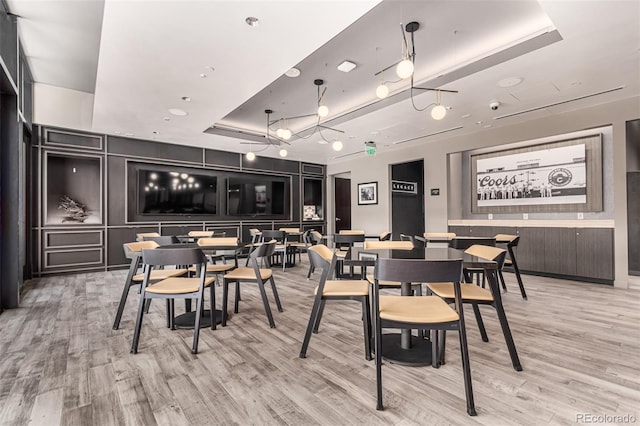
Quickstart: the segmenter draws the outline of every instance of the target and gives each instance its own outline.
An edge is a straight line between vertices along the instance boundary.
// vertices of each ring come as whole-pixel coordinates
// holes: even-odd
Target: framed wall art
[[[369,205],[378,203],[378,186],[377,182],[371,182],[367,183],[358,183],[357,187],[358,205]]]

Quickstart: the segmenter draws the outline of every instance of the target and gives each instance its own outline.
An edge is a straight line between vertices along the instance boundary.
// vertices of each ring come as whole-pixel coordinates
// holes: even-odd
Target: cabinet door
[[[520,240],[515,252],[516,257],[520,271],[521,270],[536,272],[543,272],[545,267],[545,254],[544,249],[545,233],[543,228],[524,227],[516,230],[516,234],[520,236]]]
[[[577,268],[576,275],[579,276],[599,279],[614,280],[614,265],[613,230],[602,228],[578,228],[576,231],[576,261]]]
[[[544,271],[548,273],[575,276],[577,272],[576,265],[576,228],[544,228],[544,251],[545,267]]]
[[[458,236],[467,236],[471,235],[470,230],[468,226],[449,226],[449,231],[447,232],[452,232],[456,234]],[[429,232],[439,232],[437,231],[426,231]]]

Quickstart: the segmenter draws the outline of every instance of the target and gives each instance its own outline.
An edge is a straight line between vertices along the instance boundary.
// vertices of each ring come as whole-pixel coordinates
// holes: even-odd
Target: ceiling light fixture
[[[191,100],[191,98],[187,96],[184,96],[180,98],[185,102],[190,102]]]
[[[253,27],[257,27],[259,24],[259,19],[254,17],[247,17],[245,20],[245,21],[249,26]]]
[[[343,148],[343,144],[340,140],[336,140],[332,143],[332,147],[334,151],[341,151]]]
[[[318,98],[318,107],[317,112],[318,116],[322,118],[326,117],[329,113],[329,109],[324,103],[324,96],[327,89],[326,86],[320,94],[320,87],[324,84],[324,80],[320,79],[316,79],[313,83],[317,86]]]
[[[458,91],[452,90],[430,88],[418,87],[414,85],[415,69],[415,40],[414,33],[421,27],[418,22],[412,21],[403,28],[401,23],[402,38],[402,59],[400,62],[393,64],[374,74],[376,76],[381,75],[382,81],[375,91],[378,98],[382,99],[387,96],[389,91],[384,80],[384,72],[395,66],[397,75],[402,79],[410,78],[410,96],[412,105],[415,110],[421,112],[432,106],[431,115],[434,120],[442,120],[446,115],[446,107],[441,104],[441,93],[458,93]],[[414,100],[414,90],[432,91],[436,91],[436,102],[422,108],[417,107]],[[410,33],[411,41],[410,46],[407,40],[406,32]]]
[[[381,82],[379,86],[377,87],[376,91],[376,95],[379,99],[383,99],[387,97],[389,93],[389,88],[386,86],[384,78],[384,72],[382,72],[381,75]]]
[[[351,71],[357,67],[357,65],[350,61],[346,60],[337,66],[337,68],[339,71],[347,73]]]
[[[171,108],[167,111],[171,114],[177,116],[187,116],[188,114],[187,112],[181,109],[177,108]]]
[[[292,78],[296,78],[300,76],[301,74],[300,70],[294,67],[285,72],[285,74],[286,76]]]
[[[287,157],[288,153],[289,152],[285,149],[284,148],[280,149],[279,153],[280,157]]]
[[[255,153],[252,152],[251,147],[250,150],[245,156],[245,158],[249,161],[254,161],[256,157]]]

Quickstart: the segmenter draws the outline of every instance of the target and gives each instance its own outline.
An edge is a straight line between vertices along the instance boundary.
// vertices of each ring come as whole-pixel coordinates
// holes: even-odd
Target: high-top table
[[[352,247],[346,255],[344,261],[345,265],[360,266],[364,268],[374,266],[377,258],[439,260],[448,259],[463,259],[463,268],[481,268],[485,271],[496,306],[500,323],[504,332],[506,342],[515,370],[522,370],[503,306],[498,281],[498,266],[496,262],[470,255],[461,250],[450,248],[425,248],[419,247],[412,250],[366,249],[359,247]],[[387,360],[400,364],[416,366],[431,365],[431,344],[424,339],[411,334],[411,330],[401,330],[401,333],[383,334],[382,340],[383,356]],[[406,296],[411,296],[411,283],[401,283],[401,295]]]

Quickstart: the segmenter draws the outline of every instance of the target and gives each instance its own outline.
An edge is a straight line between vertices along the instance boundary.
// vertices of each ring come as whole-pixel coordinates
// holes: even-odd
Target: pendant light
[[[446,108],[442,105],[441,104],[440,91],[436,91],[436,105],[432,108],[431,113],[431,117],[435,120],[442,120],[446,115]]]
[[[384,70],[381,74],[381,80],[380,84],[376,89],[376,95],[379,99],[383,99],[387,97],[389,93],[389,88],[386,86],[384,78]]]
[[[326,86],[321,95],[320,90],[320,86],[324,85],[324,80],[320,79],[316,79],[313,83],[317,86],[318,98],[318,104],[317,115],[321,118],[326,117],[329,113],[329,109],[324,103],[324,95],[326,91]]]

